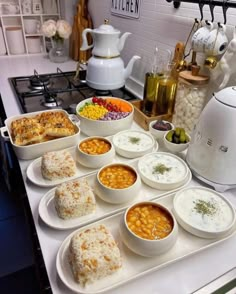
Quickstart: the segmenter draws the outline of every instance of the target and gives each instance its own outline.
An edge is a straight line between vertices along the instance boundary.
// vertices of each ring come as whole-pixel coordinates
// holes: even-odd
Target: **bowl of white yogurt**
[[[113,136],[112,141],[113,144],[117,153],[122,156],[128,158],[135,158],[140,157],[146,154],[158,149],[158,144],[150,133],[144,131],[134,130],[126,130],[118,133]]]
[[[138,165],[138,170],[142,180],[144,183],[153,188],[161,190],[171,190],[179,187],[183,185],[186,181],[190,172],[190,171],[187,165],[182,159],[175,155],[167,152],[153,152],[144,156],[139,160]]]
[[[206,238],[220,238],[228,234],[232,229],[235,225],[236,219],[235,210],[231,203],[222,195],[214,190],[203,187],[188,187],[177,192],[174,198],[173,203],[173,212],[179,225],[183,227],[188,232],[199,237]]]

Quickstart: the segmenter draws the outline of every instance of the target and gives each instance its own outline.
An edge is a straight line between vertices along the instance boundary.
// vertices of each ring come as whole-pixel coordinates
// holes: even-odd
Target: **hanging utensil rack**
[[[181,3],[181,2],[188,3],[194,3],[199,5],[201,3],[203,5],[209,5],[223,7],[224,5],[228,8],[236,8],[236,1],[227,1],[209,0],[179,0],[175,1],[171,0],[165,0],[168,2],[173,2],[174,9],[175,8],[179,8]]]

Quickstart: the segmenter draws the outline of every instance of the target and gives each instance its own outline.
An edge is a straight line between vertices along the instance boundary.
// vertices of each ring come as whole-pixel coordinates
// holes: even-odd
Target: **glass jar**
[[[208,85],[209,77],[200,75],[193,75],[191,71],[184,71],[179,73],[179,77],[178,86],[177,90],[175,103],[174,112],[172,119],[172,123],[177,127],[184,128],[186,132],[191,133],[205,105],[208,92]]]

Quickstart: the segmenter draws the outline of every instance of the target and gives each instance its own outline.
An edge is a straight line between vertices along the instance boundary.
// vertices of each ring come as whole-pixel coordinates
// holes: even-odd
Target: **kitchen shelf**
[[[50,49],[50,45],[47,38],[43,34],[39,32],[25,32],[27,31],[25,23],[25,20],[29,19],[38,21],[37,30],[40,29],[43,22],[49,19],[53,19],[56,20],[60,19],[60,0],[56,0],[57,9],[57,13],[45,13],[45,12],[37,14],[32,13],[26,14],[23,10],[23,0],[11,0],[7,1],[3,0],[0,0],[0,34],[5,42],[0,42],[0,56],[9,56],[34,54],[44,54]],[[19,13],[13,13],[5,11],[10,9],[13,7],[19,8]],[[31,8],[33,12],[33,0],[31,0]],[[21,45],[21,50],[16,50],[15,48],[19,47]],[[41,1],[43,5],[43,0],[41,0]]]
[[[39,33],[36,33],[32,34],[25,34],[26,39],[27,37],[38,36],[43,36],[43,34]]]

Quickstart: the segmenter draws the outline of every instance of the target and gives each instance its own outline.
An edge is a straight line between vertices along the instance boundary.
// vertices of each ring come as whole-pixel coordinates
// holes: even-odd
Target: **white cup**
[[[24,21],[24,25],[25,33],[28,34],[32,34],[39,33],[40,27],[40,21],[36,19],[30,18],[32,19],[28,18],[26,18],[22,21]]]
[[[41,42],[40,37],[34,36],[32,37],[27,37],[26,40],[27,47],[28,51],[28,53],[40,53],[41,51]]]
[[[9,50],[10,54],[21,54],[25,53],[25,48],[23,36],[22,27],[7,27],[6,30],[6,36]]]
[[[228,39],[225,33],[226,29],[226,26],[222,24],[219,24],[218,28],[211,31],[205,41],[205,50],[204,50],[207,55],[210,55],[215,56],[223,54],[227,49],[228,43]]]
[[[206,25],[202,27],[195,32],[192,37],[192,49],[197,52],[204,52],[205,45],[205,41],[209,35],[212,30],[213,30],[214,26],[212,22],[206,22]]]

